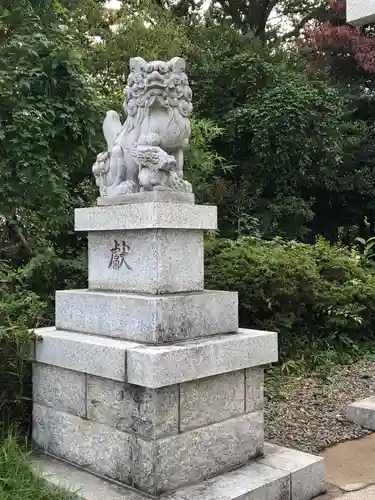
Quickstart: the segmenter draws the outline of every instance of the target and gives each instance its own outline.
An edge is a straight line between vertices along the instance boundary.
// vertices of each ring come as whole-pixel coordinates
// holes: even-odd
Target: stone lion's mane
[[[128,78],[128,82],[124,92],[124,98],[123,107],[126,117],[124,124],[121,131],[122,135],[126,136],[132,132],[133,134],[133,140],[138,141],[140,136],[142,123],[147,119],[147,115],[151,113],[151,109],[158,98],[160,103],[168,112],[170,117],[170,122],[174,121],[180,132],[180,136],[185,136],[187,132],[190,132],[189,116],[192,108],[191,90],[188,83],[188,79],[186,73],[174,73],[171,69],[167,72],[159,72],[163,77],[166,83],[165,91],[162,96],[158,96],[152,95],[152,90],[147,82],[148,75],[143,71],[141,72],[131,71]]]

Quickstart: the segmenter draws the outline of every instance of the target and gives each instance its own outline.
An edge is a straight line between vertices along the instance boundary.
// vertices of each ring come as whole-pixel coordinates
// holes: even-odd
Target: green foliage
[[[279,236],[311,240],[312,232],[328,237],[334,232],[336,212],[330,206],[333,195],[337,190],[337,178],[342,175],[341,170],[349,140],[346,133],[347,105],[339,90],[324,82],[311,77],[297,65],[294,60],[281,52],[272,51],[254,38],[233,33],[230,29],[207,27],[200,35],[209,45],[210,51],[198,51],[190,55],[192,80],[197,115],[214,120],[223,131],[219,139],[213,142],[215,149],[233,168],[229,174],[222,175],[226,192],[223,197],[220,209],[221,229],[224,235],[229,237],[249,234],[241,222],[250,215],[259,220],[258,231],[266,237]],[[193,35],[199,39],[199,30]]]
[[[15,275],[6,264],[0,262],[0,421],[7,426],[12,425],[16,422],[27,428],[29,422],[31,405],[31,384],[30,375],[31,367],[27,360],[29,353],[29,346],[34,336],[30,329],[42,324],[45,313],[45,305],[34,292],[28,291],[19,281]]]
[[[315,246],[294,242],[288,242],[278,239],[267,241],[252,237],[235,240],[208,239],[206,249],[206,284],[209,288],[239,291],[240,324],[245,327],[279,331],[280,353],[281,359],[307,357],[317,353],[339,351],[347,347],[353,348],[367,341],[373,341],[375,336],[375,276],[366,268],[362,267],[360,257],[357,253],[338,246],[331,247],[326,241],[320,239]]]
[[[212,187],[215,179],[232,169],[225,163],[225,159],[217,154],[212,148],[212,142],[222,135],[222,130],[210,120],[206,119],[192,119],[191,124],[192,132],[190,144],[185,153],[184,175],[192,184],[198,202],[203,201],[212,197]]]
[[[12,435],[6,435],[1,431],[0,438],[0,496],[2,500],[69,500],[78,499],[75,495],[67,493],[49,486],[41,479],[36,476],[30,468],[29,459],[29,453],[24,450],[24,446]]]
[[[360,237],[356,237],[355,241],[358,245],[360,247],[360,251],[361,255],[365,261],[368,260],[373,261],[375,258],[375,247],[374,249],[375,241],[375,237],[372,237],[367,240],[364,239]]]
[[[218,10],[231,22],[218,24],[216,14],[210,8],[202,22],[190,1],[172,5],[168,0],[157,2],[146,0],[122,2],[119,10],[107,9],[104,2],[60,0],[70,15],[64,21],[74,35],[75,46],[93,77],[92,81],[107,106],[122,111],[122,90],[128,73],[127,62],[135,53],[147,59],[166,59],[177,54],[186,57],[194,99],[194,131],[186,169],[200,200],[219,203],[220,228],[225,236],[233,237],[258,233],[270,238],[276,235],[310,241],[318,234],[337,242],[337,225],[349,231],[371,204],[362,197],[369,168],[359,175],[358,165],[362,160],[356,156],[361,149],[356,140],[351,141],[345,128],[347,124],[347,104],[340,90],[309,75],[293,49],[267,44],[255,37],[247,25],[261,21],[263,28],[268,15],[259,2],[232,2],[230,6],[220,5]],[[277,11],[292,18],[298,28],[298,19],[320,11],[323,2],[292,0],[276,2]],[[222,132],[207,137],[207,126],[202,129],[203,122]],[[238,30],[237,19],[244,23],[244,29]],[[361,136],[360,129],[351,135]],[[360,189],[361,196],[353,197]],[[202,160],[202,170],[197,162]],[[199,184],[200,171],[203,178]]]
[[[85,62],[97,85],[99,91],[106,99],[110,107],[122,107],[123,91],[128,73],[128,63],[130,58],[136,55],[151,60],[166,60],[175,56],[185,54],[191,43],[187,35],[188,31],[187,26],[173,15],[171,11],[162,9],[156,2],[148,0],[139,1],[123,2],[119,10],[113,11],[104,8],[101,2],[92,9],[92,2],[83,2],[76,8],[83,17],[75,17],[80,21],[72,20],[73,24],[81,35],[88,32],[92,36],[98,37],[96,43],[87,43],[87,35],[84,53]],[[82,18],[86,21],[82,27]]]
[[[0,188],[0,212],[5,238],[9,229],[12,243],[18,242],[28,254],[71,224],[73,207],[79,205],[85,195],[83,182],[94,158],[94,141],[97,125],[98,102],[75,47],[75,38],[62,26],[58,24],[58,2],[44,2],[51,19],[47,19],[41,14],[43,5],[37,1],[38,9],[28,0],[18,0],[1,9],[0,22],[0,167],[2,182]]]
[[[83,289],[86,285],[87,266],[86,259],[61,258],[50,248],[30,259],[28,263],[15,269],[11,269],[6,263],[0,261],[0,421],[7,427],[17,422],[26,433],[29,429],[31,410],[31,366],[29,361],[30,347],[35,335],[32,329],[43,326],[50,326],[54,320],[54,298],[55,290],[78,287]]]
[[[0,375],[1,379],[0,388],[0,421],[5,428],[9,428],[16,424],[20,427],[25,434],[29,433],[31,421],[32,397],[31,372],[31,365],[29,360],[30,346],[33,340],[33,334],[29,331],[17,325],[11,325],[6,328],[2,327],[0,333]]]
[[[86,180],[96,153],[97,112],[101,109],[96,94],[84,69],[79,54],[76,50],[76,39],[62,23],[66,13],[57,0],[35,1],[19,0],[1,2],[0,12],[0,172],[2,181],[0,188],[0,262],[0,420],[7,424],[17,422],[27,426],[30,413],[30,366],[26,363],[27,349],[33,334],[28,330],[52,322],[54,293],[56,289],[80,283],[81,246],[73,235],[73,208],[88,202],[92,192]],[[75,243],[69,248],[70,241]]]

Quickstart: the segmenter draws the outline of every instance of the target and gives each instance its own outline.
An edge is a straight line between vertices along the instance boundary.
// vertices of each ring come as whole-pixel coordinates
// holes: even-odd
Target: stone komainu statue
[[[93,167],[93,171],[101,196],[114,196],[148,190],[167,190],[192,192],[191,184],[183,179],[183,149],[187,146],[191,132],[189,117],[192,110],[192,94],[185,71],[185,61],[177,57],[167,62],[157,61],[147,62],[139,57],[130,59],[130,72],[124,95],[124,110],[127,117],[125,123],[121,124],[120,118],[117,112],[109,110],[103,124],[103,131],[108,147],[107,151],[99,154]]]

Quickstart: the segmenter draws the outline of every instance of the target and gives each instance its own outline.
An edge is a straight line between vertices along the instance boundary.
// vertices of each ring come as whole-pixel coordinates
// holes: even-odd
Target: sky
[[[107,0],[107,6],[110,8],[119,8],[120,4],[120,0]],[[287,31],[291,27],[289,22],[287,21],[289,20],[282,20],[282,24],[281,29]],[[280,22],[280,18],[279,17],[274,17],[274,22],[273,19],[272,13],[269,20],[271,24]],[[207,6],[209,5],[210,1],[211,0],[205,0],[203,4],[203,9]],[[275,15],[276,16],[276,12]]]
[[[107,6],[111,8],[118,8],[120,3],[119,0],[107,0]],[[205,0],[203,4],[203,8],[204,8],[206,4],[208,7],[209,1],[210,0]]]
[[[118,0],[109,0],[105,3],[107,3],[107,7],[112,8],[118,8],[120,3]]]

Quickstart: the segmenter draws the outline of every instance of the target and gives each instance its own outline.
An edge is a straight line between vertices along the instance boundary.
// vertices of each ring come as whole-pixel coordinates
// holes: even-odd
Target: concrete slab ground
[[[330,493],[325,494],[318,497],[314,500],[333,500],[331,499],[338,500],[375,500],[375,486],[369,486],[369,487],[353,492],[348,492],[342,495],[338,496],[336,494]]]
[[[338,498],[337,500],[374,500],[375,496],[375,486],[371,486],[369,487],[355,492],[351,492],[344,495]]]
[[[271,444],[265,443],[263,458],[254,460],[247,465],[196,484],[182,488],[160,497],[164,500],[309,500],[324,488],[324,464],[322,458]],[[77,494],[77,499],[88,500],[148,500],[154,497],[130,489],[76,467],[68,463],[43,454],[36,454],[31,462],[36,473],[48,482]]]
[[[358,440],[344,442],[329,448],[321,454],[324,458],[325,462],[325,475],[327,491],[324,495],[317,497],[317,500],[358,500],[375,499],[375,433]]]
[[[326,494],[320,495],[313,500],[375,500],[375,486],[369,486],[369,487],[356,491],[352,492],[348,492],[343,494],[342,491],[335,489],[330,489]]]
[[[347,486],[355,484],[362,484],[362,487],[375,483],[375,432],[361,439],[352,441],[348,441],[329,448],[322,453],[325,460],[325,474],[326,482],[333,484],[344,490],[352,489]]]

